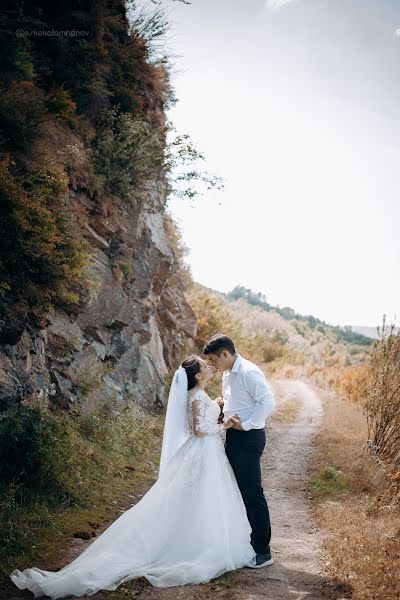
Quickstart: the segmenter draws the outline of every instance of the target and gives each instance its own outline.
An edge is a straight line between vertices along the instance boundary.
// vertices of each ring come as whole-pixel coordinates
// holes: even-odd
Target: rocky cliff
[[[161,148],[165,147],[165,106],[168,93],[165,70],[149,62],[144,40],[129,33],[124,2],[98,2],[98,12],[94,14],[81,3],[80,12],[65,5],[60,14],[46,3],[36,2],[27,8],[23,16],[24,26],[39,15],[47,27],[66,22],[90,31],[90,38],[79,42],[48,40],[46,46],[32,38],[20,40],[6,37],[3,41],[8,50],[0,115],[2,156],[11,159],[2,192],[1,224],[2,249],[0,295],[2,299],[0,367],[0,410],[17,401],[81,412],[91,411],[106,399],[112,402],[132,401],[147,406],[163,403],[163,388],[168,370],[175,366],[196,331],[195,316],[184,298],[181,259],[174,238],[174,227],[164,210],[166,202],[165,175],[162,165],[135,175],[133,187],[121,191],[117,184],[142,159],[138,151],[124,162],[124,172],[119,161],[103,167],[101,145],[94,146],[104,114],[111,106],[117,106],[121,114],[139,116]],[[28,187],[28,174],[42,170],[44,164],[51,175],[62,178],[64,185],[57,195],[61,200],[59,213],[55,213],[55,196],[45,196],[42,187]],[[63,265],[63,253],[71,252],[65,241],[75,237],[89,257],[80,277],[75,272],[67,281],[68,259]],[[21,14],[8,12],[9,30],[14,31],[20,23]],[[46,309],[38,309],[37,289],[46,290]],[[62,278],[63,296],[54,292],[56,278]],[[124,143],[114,135],[111,157],[116,154],[116,143]],[[16,138],[15,131],[24,127],[23,138]],[[41,230],[38,244],[38,224],[47,220]],[[57,255],[57,270],[49,260]],[[83,73],[76,60],[85,62]],[[19,102],[17,115],[12,109]],[[71,230],[65,229],[65,218]],[[93,54],[95,46],[101,53]]]
[[[163,402],[163,389],[167,373],[179,358],[186,340],[195,334],[196,326],[195,318],[183,295],[183,287],[179,277],[179,267],[168,244],[162,216],[137,210],[120,209],[111,217],[103,214],[101,206],[80,197],[79,202],[87,202],[95,213],[87,225],[91,241],[95,248],[91,269],[97,280],[98,288],[83,304],[63,309],[57,307],[49,315],[44,329],[25,328],[16,344],[2,344],[0,358],[0,393],[3,406],[15,401],[25,400],[34,405],[38,401],[46,406],[56,404],[66,408],[79,404],[84,410],[93,408],[104,398],[119,400],[133,400],[143,405],[150,405]],[[116,255],[123,265],[131,266],[132,272],[124,273],[115,263]]]

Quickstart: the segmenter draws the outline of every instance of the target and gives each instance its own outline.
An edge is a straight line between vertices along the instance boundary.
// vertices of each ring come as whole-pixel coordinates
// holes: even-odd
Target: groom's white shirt
[[[239,354],[230,370],[224,371],[222,378],[222,393],[224,400],[224,422],[230,415],[237,414],[240,418],[243,429],[247,431],[251,429],[260,429],[265,427],[265,419],[275,410],[275,399],[271,389],[264,375],[259,367]]]

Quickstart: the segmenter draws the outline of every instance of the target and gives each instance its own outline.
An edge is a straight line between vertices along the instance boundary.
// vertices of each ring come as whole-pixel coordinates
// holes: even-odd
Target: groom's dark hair
[[[222,350],[227,350],[231,354],[235,354],[236,352],[234,343],[231,338],[222,332],[217,332],[219,333],[214,334],[205,345],[203,349],[203,354],[205,355],[212,354],[210,353],[219,355]]]

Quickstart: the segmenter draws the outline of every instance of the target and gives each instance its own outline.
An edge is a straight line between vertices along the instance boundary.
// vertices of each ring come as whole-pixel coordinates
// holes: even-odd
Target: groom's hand
[[[236,415],[235,415],[231,417],[233,423],[232,428],[239,430],[244,431],[244,430],[241,424],[241,418]]]

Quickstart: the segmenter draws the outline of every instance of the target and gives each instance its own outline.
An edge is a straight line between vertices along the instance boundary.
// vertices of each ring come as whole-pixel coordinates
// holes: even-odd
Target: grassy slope
[[[135,462],[134,468],[130,465],[121,465],[119,469],[111,469],[106,479],[106,483],[99,486],[96,502],[85,508],[77,506],[63,508],[58,507],[51,511],[45,503],[38,505],[31,511],[23,508],[14,513],[14,518],[28,529],[32,544],[26,545],[20,554],[11,554],[3,558],[0,571],[0,579],[1,599],[24,597],[9,579],[9,573],[16,568],[22,569],[33,566],[48,570],[57,570],[73,559],[71,549],[75,536],[90,540],[93,531],[97,536],[120,515],[121,511],[126,510],[142,496],[157,479],[160,449],[162,438],[163,414],[152,418],[152,434],[146,437],[146,445],[141,448],[140,461]],[[75,549],[77,556],[81,551],[80,547]]]
[[[313,328],[305,321],[294,318],[289,320],[284,318],[274,310],[266,310],[261,307],[250,304],[242,298],[234,301],[229,300],[227,295],[195,283],[195,294],[204,293],[218,301],[221,306],[231,314],[232,318],[239,321],[245,334],[250,337],[260,335],[284,347],[287,352],[283,360],[275,360],[275,364],[268,365],[267,371],[272,372],[276,369],[287,365],[311,363],[322,366],[350,366],[364,363],[370,354],[370,347],[346,341],[338,337],[333,326],[317,326]]]
[[[398,597],[400,586],[400,567],[399,506],[380,505],[379,498],[384,485],[384,472],[372,458],[366,457],[365,442],[368,436],[365,417],[360,406],[345,399],[328,387],[317,387],[324,404],[324,416],[322,426],[315,440],[316,451],[311,466],[310,486],[314,499],[314,513],[319,525],[324,531],[324,549],[329,559],[325,566],[328,574],[353,587],[352,599],[363,600],[371,599],[392,600]]]

